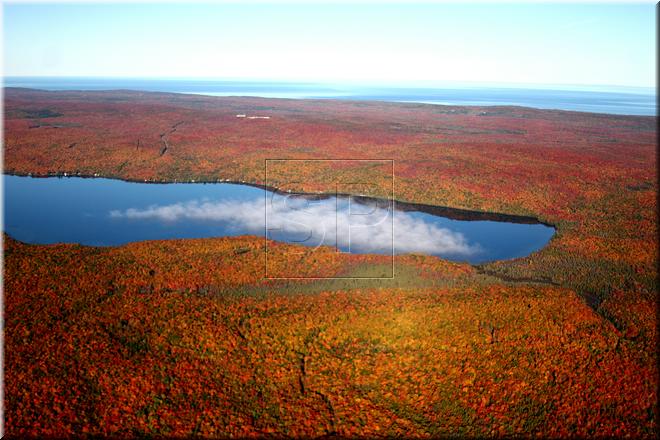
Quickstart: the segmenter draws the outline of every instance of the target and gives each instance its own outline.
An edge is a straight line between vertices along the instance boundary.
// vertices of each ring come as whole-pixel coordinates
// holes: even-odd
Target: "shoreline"
[[[186,181],[159,181],[144,179],[135,179],[101,175],[100,173],[89,174],[62,172],[49,172],[45,174],[20,172],[3,170],[3,175],[21,177],[27,177],[39,179],[56,178],[111,179],[131,183],[156,184],[229,184],[249,186],[275,193],[284,194],[293,194],[302,198],[309,197],[316,197],[322,200],[333,197],[352,197],[359,201],[370,203],[377,203],[386,199],[343,193],[330,194],[324,193],[286,193],[276,187],[257,183],[224,179],[216,179],[215,181],[190,179]],[[444,206],[402,201],[392,198],[394,209],[406,212],[415,211],[456,220],[467,221],[490,221],[532,225],[539,224],[553,228],[556,233],[558,229],[556,225],[541,220],[536,217],[532,216],[480,211]]]
[[[353,103],[436,106],[451,108],[465,108],[474,110],[513,109],[524,109],[537,111],[558,112],[564,112],[609,117],[658,118],[657,114],[650,111],[642,112],[634,112],[601,108],[589,108],[590,104],[583,104],[587,108],[579,108],[567,106],[538,106],[531,102],[504,101],[506,102],[491,101],[476,102],[472,101],[463,102],[447,100],[421,99],[402,99],[396,96],[360,95],[302,96],[264,96],[257,94],[242,94],[238,92],[184,91],[145,90],[129,87],[84,89],[86,88],[40,88],[36,85],[30,84],[30,86],[18,85],[3,85],[3,90],[11,89],[53,93],[109,93],[116,92],[162,94],[180,96],[196,96],[205,98],[258,99],[292,101],[334,101],[346,103]],[[548,91],[582,93],[588,94],[597,93],[620,95],[622,92],[608,92],[576,91],[557,89],[542,89],[530,89],[539,92],[544,92]],[[505,87],[500,89],[515,91],[527,90],[524,88],[509,88]],[[623,92],[628,95],[650,97],[646,94]],[[436,90],[469,90],[460,88],[440,88]],[[484,87],[484,90],[495,89],[499,88]]]

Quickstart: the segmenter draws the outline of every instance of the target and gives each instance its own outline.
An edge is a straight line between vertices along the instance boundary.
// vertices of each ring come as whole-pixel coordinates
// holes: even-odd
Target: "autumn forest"
[[[548,245],[526,257],[471,265],[419,253],[395,255],[349,254],[272,241],[254,235],[146,241],[106,247],[71,244],[27,244],[4,233],[4,398],[5,434],[11,437],[120,436],[190,437],[441,436],[616,436],[653,437],[657,434],[657,134],[657,118],[502,106],[454,106],[366,101],[224,97],[129,91],[44,91],[7,87],[4,92],[4,174],[39,177],[101,177],[153,184],[161,182],[240,182],[310,193],[325,190],[319,183],[338,179],[368,181],[379,196],[404,202],[531,218],[557,228]],[[300,161],[300,165],[265,169],[266,159],[352,159],[341,167],[331,162]],[[264,254],[267,250],[270,275],[295,271],[302,278],[264,277]],[[379,278],[393,266],[394,277]],[[359,159],[383,160],[380,166]]]

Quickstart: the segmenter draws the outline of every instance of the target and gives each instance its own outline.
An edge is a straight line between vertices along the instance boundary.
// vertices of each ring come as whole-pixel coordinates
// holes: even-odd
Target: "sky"
[[[570,3],[502,4],[449,4],[445,3],[403,4],[280,4],[125,4],[3,4],[3,76],[74,76],[255,79],[303,81],[371,81],[392,83],[451,81],[493,83],[609,85],[655,87],[655,6],[649,2],[640,4],[574,4]]]

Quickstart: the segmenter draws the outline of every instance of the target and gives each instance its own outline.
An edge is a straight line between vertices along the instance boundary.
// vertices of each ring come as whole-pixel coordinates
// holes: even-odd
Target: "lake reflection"
[[[230,184],[139,184],[106,179],[58,178],[42,179],[4,175],[5,193],[5,231],[17,239],[32,243],[74,242],[91,245],[117,245],[139,240],[242,235],[263,235],[267,228],[268,238],[312,246],[330,245],[344,252],[393,254],[408,253],[425,253],[473,263],[524,256],[544,246],[554,233],[552,228],[539,224],[522,224],[488,221],[459,221],[420,212],[393,210],[389,201],[363,202],[347,197],[318,199],[311,197],[303,198],[277,194],[249,186]]]

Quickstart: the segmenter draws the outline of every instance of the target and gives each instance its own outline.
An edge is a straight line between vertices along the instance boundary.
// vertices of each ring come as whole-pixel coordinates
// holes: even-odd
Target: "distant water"
[[[435,86],[404,85],[378,86],[365,84],[259,81],[239,81],[184,79],[75,78],[27,77],[8,77],[3,79],[5,87],[23,87],[50,90],[108,90],[119,89],[197,94],[216,96],[255,96],[273,98],[370,100],[396,102],[411,102],[452,105],[512,105],[546,109],[555,109],[588,112],[633,115],[656,115],[656,93],[654,88],[622,87],[579,87],[557,86],[532,88],[528,85],[522,86],[501,86],[445,83]]]

